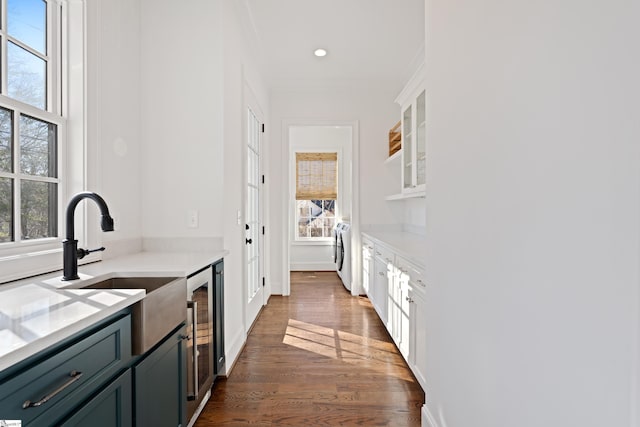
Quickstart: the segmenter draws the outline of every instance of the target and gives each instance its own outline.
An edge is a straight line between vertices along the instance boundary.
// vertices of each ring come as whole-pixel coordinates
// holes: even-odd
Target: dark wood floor
[[[211,398],[195,425],[199,427],[229,425],[288,426],[420,426],[420,408],[424,402],[424,393],[391,340],[367,298],[351,296],[344,288],[334,272],[294,272],[291,276],[291,297],[272,296],[256,322],[244,348],[228,378],[215,383]]]

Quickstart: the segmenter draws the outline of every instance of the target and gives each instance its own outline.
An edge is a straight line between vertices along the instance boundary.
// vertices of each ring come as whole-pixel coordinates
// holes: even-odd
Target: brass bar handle
[[[69,373],[70,379],[56,389],[50,393],[46,395],[39,400],[35,402],[31,402],[30,400],[27,400],[23,403],[22,408],[25,409],[36,407],[38,407],[46,403],[67,388],[77,381],[82,377],[83,373],[75,370],[74,370]]]

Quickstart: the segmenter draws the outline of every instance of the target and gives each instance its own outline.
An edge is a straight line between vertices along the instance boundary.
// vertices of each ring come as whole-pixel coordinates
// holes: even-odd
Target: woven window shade
[[[337,200],[337,153],[296,153],[296,200]]]

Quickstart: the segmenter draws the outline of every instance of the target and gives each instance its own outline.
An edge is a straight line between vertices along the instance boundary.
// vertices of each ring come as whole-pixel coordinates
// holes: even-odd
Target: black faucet
[[[63,275],[62,280],[66,281],[71,280],[79,279],[78,272],[78,260],[93,252],[100,251],[105,251],[104,247],[91,250],[77,248],[78,241],[74,238],[74,214],[77,204],[83,199],[88,198],[94,200],[98,205],[102,215],[101,224],[102,231],[106,232],[114,230],[114,225],[112,217],[110,216],[108,208],[103,198],[97,194],[92,192],[82,192],[73,196],[67,207],[66,214],[66,239],[62,242],[63,246]]]

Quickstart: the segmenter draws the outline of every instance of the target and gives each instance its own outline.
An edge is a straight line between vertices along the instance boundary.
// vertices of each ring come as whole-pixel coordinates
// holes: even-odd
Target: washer
[[[336,265],[336,270],[343,284],[347,290],[351,291],[351,239],[350,224],[342,222],[337,224],[334,231],[334,257]]]

